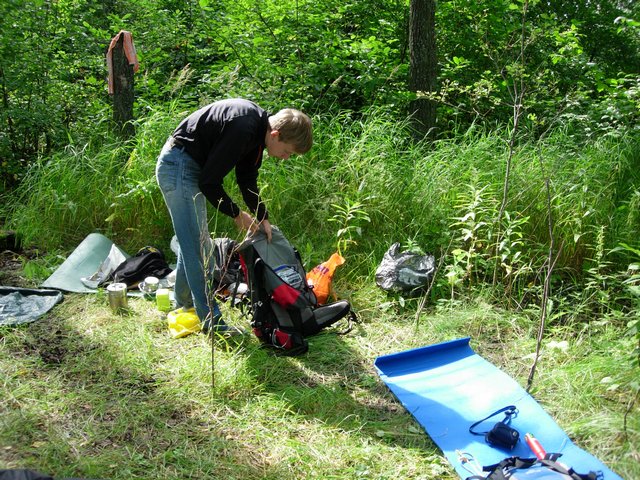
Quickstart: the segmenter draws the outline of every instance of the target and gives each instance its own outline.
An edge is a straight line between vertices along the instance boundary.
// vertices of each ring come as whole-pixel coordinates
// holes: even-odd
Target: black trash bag
[[[428,286],[435,272],[435,260],[434,256],[428,254],[424,255],[409,251],[400,252],[400,243],[396,241],[388,250],[385,254],[375,274],[376,284],[383,289],[388,291],[403,292],[414,291]]]

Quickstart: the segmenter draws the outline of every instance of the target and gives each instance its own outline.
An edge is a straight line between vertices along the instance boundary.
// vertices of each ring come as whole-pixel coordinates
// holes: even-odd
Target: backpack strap
[[[505,469],[525,469],[530,467],[538,460],[535,458],[508,457],[504,459],[499,463],[483,467],[483,471],[489,472],[488,476],[484,478],[487,480],[507,480],[512,476],[509,474],[505,474]]]
[[[490,480],[509,480],[513,474],[513,470],[525,470],[537,464],[542,465],[549,469],[558,473],[564,475],[573,480],[602,480],[603,476],[601,472],[595,472],[591,471],[586,474],[580,474],[570,467],[565,467],[555,460],[562,454],[552,453],[547,455],[544,459],[539,460],[534,458],[509,457],[496,464],[483,467],[483,470],[489,472],[488,476],[484,477],[475,475],[467,478],[466,480],[475,480],[479,479]]]
[[[494,416],[504,412],[506,417],[501,422],[505,424],[509,424],[511,420],[511,417],[517,415],[517,408],[513,405],[509,405],[498,410],[489,415],[481,420],[477,421],[469,427],[469,432],[475,435],[484,435],[488,433],[488,431],[483,432],[479,432],[472,430],[477,426],[483,422]]]
[[[346,327],[342,330],[335,332],[338,335],[345,335],[352,331],[354,324],[359,323],[359,320],[354,310],[350,309],[349,311],[347,323]]]
[[[583,474],[577,473],[574,469],[570,467],[566,467],[555,460],[561,455],[557,454],[549,454],[543,459],[539,460],[539,463],[547,467],[552,470],[562,474],[566,475],[575,480],[597,480],[602,477],[602,474],[598,475],[598,473],[591,471],[587,474]]]
[[[250,312],[253,313],[251,324],[255,328],[263,328],[262,319],[257,316],[256,313],[268,300],[264,294],[265,293],[256,287],[257,279],[263,275],[264,263],[260,257],[257,257],[253,263],[253,271],[249,275],[248,281],[250,285],[249,295],[250,293]]]
[[[303,290],[308,299],[314,308],[318,307],[318,302],[317,297],[315,293],[311,287],[310,287],[306,277],[306,273],[304,270],[304,265],[301,256],[299,252],[296,248],[292,246],[293,251],[295,257],[298,262],[299,266],[302,270]]]

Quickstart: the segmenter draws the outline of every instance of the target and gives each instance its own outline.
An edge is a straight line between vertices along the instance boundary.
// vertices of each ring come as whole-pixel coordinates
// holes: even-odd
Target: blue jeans
[[[174,293],[178,307],[189,308],[194,307],[199,318],[202,323],[208,320],[214,325],[223,325],[220,310],[214,298],[212,286],[213,256],[212,241],[208,231],[207,210],[207,201],[198,186],[201,168],[195,160],[179,146],[172,146],[171,141],[166,142],[159,156],[156,167],[156,178],[169,211],[180,248],[178,255]]]

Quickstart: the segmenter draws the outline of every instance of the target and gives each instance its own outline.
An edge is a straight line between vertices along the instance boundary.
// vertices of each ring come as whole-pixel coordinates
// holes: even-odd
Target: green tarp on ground
[[[95,293],[96,289],[88,288],[81,280],[82,278],[89,277],[98,271],[102,263],[108,256],[114,243],[106,237],[98,233],[92,233],[85,238],[65,261],[42,285],[43,287],[50,288],[77,293]],[[129,256],[119,249],[127,258]]]

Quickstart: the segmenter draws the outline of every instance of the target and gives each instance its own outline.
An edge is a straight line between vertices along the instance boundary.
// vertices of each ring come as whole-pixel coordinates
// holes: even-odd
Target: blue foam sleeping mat
[[[461,478],[465,479],[472,475],[460,462],[456,450],[471,453],[481,466],[494,464],[509,456],[535,457],[524,440],[525,433],[530,433],[538,439],[547,453],[561,453],[560,462],[572,467],[579,473],[601,472],[604,480],[622,479],[596,458],[572,443],[566,434],[534,399],[512,378],[474,352],[469,344],[470,338],[463,338],[438,344],[378,357],[374,363],[381,378],[406,409],[421,425],[442,451]],[[508,405],[516,405],[519,414],[511,420],[511,426],[520,432],[520,440],[512,451],[492,447],[484,441],[484,437],[471,434],[468,429],[475,422]],[[474,430],[486,431],[505,417],[502,413],[477,426]]]

